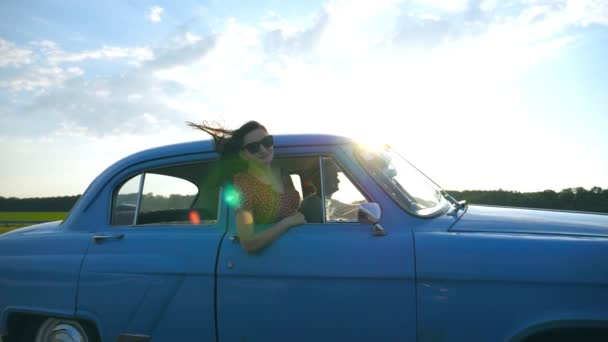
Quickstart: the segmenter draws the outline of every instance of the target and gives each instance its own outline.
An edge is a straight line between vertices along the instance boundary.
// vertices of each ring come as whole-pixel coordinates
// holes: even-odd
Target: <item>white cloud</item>
[[[112,95],[111,91],[105,89],[101,89],[94,92],[94,95],[100,98],[108,98]]]
[[[10,66],[19,67],[23,65],[32,63],[33,59],[33,53],[30,49],[25,49],[17,48],[13,43],[0,38],[0,68]]]
[[[149,124],[156,125],[159,123],[159,119],[155,116],[149,113],[143,113],[141,116],[143,120]]]
[[[202,40],[203,38],[199,35],[194,34],[190,32],[186,32],[185,36],[185,40],[189,43],[195,43]]]
[[[130,102],[136,102],[142,99],[144,97],[140,94],[138,94],[134,93],[127,96],[127,100]]]
[[[73,75],[77,76],[81,76],[85,73],[84,72],[81,68],[75,67],[69,67],[68,69],[67,67],[67,72]]]
[[[193,63],[202,58],[214,47],[215,41],[214,37],[209,37],[205,39],[187,33],[183,36],[179,36],[179,40],[175,41],[171,44],[160,47],[153,50],[154,58],[147,61],[142,65],[146,68],[159,69],[163,69],[181,65],[187,65]]]
[[[273,11],[269,11],[261,21],[260,20],[259,26],[263,29],[267,31],[281,30],[289,33],[297,31],[293,24],[291,23],[279,14]]]
[[[424,115],[450,110],[450,104],[465,107],[478,100],[479,95],[500,101],[491,94],[503,92],[510,82],[532,65],[545,59],[572,41],[573,37],[559,36],[563,25],[553,29],[543,20],[534,23],[522,14],[505,21],[491,22],[474,33],[450,32],[457,24],[449,24],[449,15],[424,12],[416,16],[404,16],[399,13],[411,13],[399,5],[405,5],[400,1],[386,1],[377,7],[365,2],[347,3],[334,0],[315,17],[310,17],[308,26],[292,26],[276,13],[270,13],[259,26],[243,25],[233,19],[228,21],[224,30],[214,37],[212,48],[195,54],[196,58],[188,57],[195,41],[184,36],[180,43],[160,53],[155,51],[157,59],[149,63],[157,70],[152,74],[159,80],[179,85],[181,90],[164,100],[165,105],[184,116],[223,117],[240,116],[244,113],[263,117],[286,113],[299,117],[316,117],[328,121],[324,113],[359,113],[380,112],[383,117],[402,114],[402,102],[407,101],[408,107]],[[398,20],[423,20],[439,24],[436,36],[437,51],[415,53],[378,45],[382,37],[390,37]],[[349,33],[365,31],[377,18],[386,21],[375,34],[351,37]],[[433,99],[440,95],[451,103],[443,108]],[[424,37],[426,27],[414,31]],[[444,41],[444,35],[453,36],[451,40]],[[476,118],[477,112],[469,115]],[[480,105],[478,112],[484,112]]]
[[[485,12],[489,12],[497,8],[498,4],[498,0],[482,0],[479,6],[481,10]]]
[[[277,133],[313,132],[368,136],[397,137],[396,145],[404,149],[423,169],[432,170],[442,183],[474,187],[480,183],[461,170],[434,164],[427,156],[442,153],[441,162],[448,166],[475,162],[461,153],[444,154],[445,139],[461,128],[477,124],[484,129],[463,132],[457,146],[474,146],[472,155],[502,155],[517,151],[526,165],[535,162],[531,154],[524,154],[531,139],[545,140],[563,147],[535,130],[538,126],[529,117],[516,81],[528,70],[554,56],[578,38],[567,29],[606,24],[606,4],[601,1],[568,1],[548,5],[537,1],[515,4],[490,0],[457,2],[384,0],[377,2],[332,0],[307,17],[292,22],[271,11],[258,22],[227,19],[210,33],[189,22],[177,28],[175,33],[149,47],[126,47],[104,46],[97,49],[67,52],[52,41],[38,41],[25,48],[2,40],[2,66],[18,66],[19,72],[0,79],[0,87],[28,93],[14,110],[0,112],[0,127],[11,127],[12,132],[0,131],[11,136],[22,127],[31,130],[21,119],[46,123],[35,127],[57,143],[69,139],[84,139],[109,147],[104,153],[95,146],[74,150],[74,155],[93,151],[93,155],[105,153],[100,169],[123,154],[147,147],[208,137],[185,127],[184,121],[224,121],[228,127],[236,127],[247,119],[259,119]],[[132,63],[119,73],[96,79],[79,62]],[[499,168],[501,161],[488,158],[485,169],[503,182],[511,177]],[[509,146],[478,142],[507,141],[514,132],[521,138]],[[408,125],[396,125],[396,118]]]
[[[161,16],[164,10],[160,7],[159,6],[155,6],[150,9],[148,16],[148,18],[149,20],[155,23],[158,23],[162,21],[162,20]]]
[[[76,67],[64,68],[51,65],[45,66],[34,66],[30,67],[22,73],[17,76],[9,77],[0,80],[0,88],[8,88],[14,92],[19,92],[24,91],[35,92],[44,91],[56,87],[61,86],[69,79],[80,76],[84,73],[81,69]]]
[[[415,0],[414,2],[419,5],[426,6],[443,11],[457,13],[466,11],[469,7],[472,1],[468,0]]]
[[[76,123],[67,121],[61,123],[61,128],[53,132],[52,136],[59,137],[82,137],[86,136],[89,130],[88,127],[82,126]],[[48,137],[51,139],[53,138]]]
[[[109,132],[148,132],[167,119],[172,122],[229,117],[242,117],[244,113],[264,117],[284,114],[328,120],[326,112],[362,115],[373,112],[384,118],[403,114],[404,106],[419,114],[416,120],[427,122],[436,113],[457,108],[468,110],[469,101],[480,102],[480,96],[492,98],[492,93],[508,93],[510,83],[529,68],[551,56],[576,38],[562,34],[569,25],[583,25],[585,15],[567,6],[530,5],[501,16],[494,16],[485,12],[502,11],[501,7],[490,1],[464,6],[465,1],[445,6],[437,1],[412,2],[396,0],[346,2],[337,0],[328,3],[304,22],[292,23],[272,11],[258,23],[250,24],[228,19],[222,29],[212,35],[199,33],[190,22],[152,48],[104,47],[100,49],[68,53],[51,41],[40,41],[33,44],[47,60],[47,65],[11,81],[0,81],[0,85],[17,90],[46,90],[28,106],[29,113],[51,113],[83,127],[91,127],[87,133],[103,135]],[[83,79],[84,70],[71,67],[65,70],[60,64],[113,59],[130,59],[139,62],[126,72],[103,79]],[[461,15],[476,6],[485,7],[473,16]],[[485,110],[480,106],[469,116],[477,118]],[[358,129],[353,124],[343,129],[354,131]],[[434,100],[438,96],[445,99],[441,104]]]
[[[81,62],[87,60],[99,60],[126,59],[131,60],[138,63],[150,60],[154,57],[152,50],[145,47],[127,48],[107,46],[97,50],[93,50],[74,53],[69,53],[59,48],[55,43],[49,41],[35,42],[34,45],[38,45],[49,63],[56,64],[72,62]]]
[[[608,2],[603,0],[567,0],[566,11],[573,19],[577,21],[583,26],[587,26],[593,24],[608,25]]]
[[[71,53],[65,51],[56,43],[48,40],[36,41],[29,44],[34,49],[25,49],[17,47],[14,43],[0,39],[0,67],[11,66],[16,66],[18,69],[0,79],[0,88],[7,88],[14,92],[36,92],[40,94],[56,87],[64,86],[66,81],[84,76],[85,72],[81,67],[75,66],[64,67],[63,64],[70,63],[79,63],[88,60],[110,61],[116,59],[127,59],[131,65],[138,66],[154,58],[152,49],[144,47],[127,48],[107,46],[100,49]]]
[[[350,58],[347,56],[367,54],[387,39],[387,34],[393,30],[396,24],[396,20],[400,11],[400,7],[407,3],[402,0],[358,1],[338,1],[330,1],[324,9],[327,14],[327,23],[320,38],[318,49],[320,55],[325,58]]]
[[[87,127],[86,135],[108,135],[117,127],[119,133],[130,132],[151,132],[166,124],[165,118],[180,115],[169,108],[167,99],[183,91],[180,83],[167,79],[154,77],[156,70],[169,69],[175,65],[186,66],[201,59],[214,45],[213,39],[188,32],[175,37],[170,37],[162,47],[154,50],[147,48],[141,50],[126,48],[103,48],[98,50],[72,53],[66,53],[53,41],[39,41],[32,44],[37,54],[37,62],[7,77],[0,79],[0,88],[7,88],[16,93],[28,92],[29,101],[23,103],[21,108],[15,108],[15,112],[23,113],[25,118],[45,118],[45,129],[50,130],[60,122],[68,122],[79,127]],[[102,78],[84,78],[85,72],[81,67],[72,66],[64,67],[64,63],[78,63],[88,59],[99,59],[106,60],[143,55],[151,60],[141,62],[138,66],[132,67],[125,73]],[[10,134],[20,134],[18,129]]]
[[[313,25],[302,30],[290,31],[279,29],[275,29],[264,33],[264,46],[267,52],[272,55],[300,55],[304,53],[312,53],[320,40],[328,23],[328,13],[323,11],[318,14],[314,21]]]

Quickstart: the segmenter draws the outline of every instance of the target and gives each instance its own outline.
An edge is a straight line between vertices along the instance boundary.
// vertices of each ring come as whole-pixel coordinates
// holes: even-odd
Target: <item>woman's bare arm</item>
[[[304,216],[299,212],[283,219],[262,232],[255,232],[255,226],[253,214],[247,210],[237,210],[236,215],[236,226],[241,246],[249,253],[256,253],[269,245],[280,236],[287,231],[290,227],[306,223]]]

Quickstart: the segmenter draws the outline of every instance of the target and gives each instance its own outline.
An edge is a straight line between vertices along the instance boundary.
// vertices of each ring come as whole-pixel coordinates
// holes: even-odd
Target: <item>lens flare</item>
[[[224,199],[225,203],[232,207],[239,207],[241,202],[241,196],[240,192],[234,187],[232,186],[227,186],[224,191]]]
[[[194,225],[199,225],[201,222],[200,216],[198,212],[193,210],[189,212],[189,218],[190,222]]]

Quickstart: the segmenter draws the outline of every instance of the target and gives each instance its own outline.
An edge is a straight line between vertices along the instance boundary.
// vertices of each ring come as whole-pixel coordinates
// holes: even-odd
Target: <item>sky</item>
[[[2,0],[0,8],[0,197],[43,197],[81,194],[95,177],[114,162],[134,152],[157,146],[209,138],[185,125],[186,121],[219,123],[233,129],[251,119],[262,122],[273,134],[321,133],[342,135],[365,141],[389,143],[444,188],[453,190],[500,189],[524,192],[598,186],[608,189],[608,4],[605,0],[539,1],[491,0],[259,1],[70,1]]]

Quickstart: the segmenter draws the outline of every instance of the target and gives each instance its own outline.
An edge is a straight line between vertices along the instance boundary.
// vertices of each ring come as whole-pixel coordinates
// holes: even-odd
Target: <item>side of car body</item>
[[[0,334],[17,341],[17,335],[30,338],[47,317],[80,322],[91,339],[172,341],[177,340],[255,341],[280,340],[356,340],[487,341],[520,340],[561,332],[607,337],[608,315],[608,216],[602,215],[477,206],[462,208],[443,200],[435,214],[423,218],[407,210],[360,164],[353,141],[329,135],[277,136],[275,150],[278,166],[291,177],[301,194],[312,171],[321,171],[328,160],[339,165],[343,197],[358,203],[377,203],[383,212],[379,222],[386,234],[374,235],[374,225],[363,220],[332,218],[324,207],[323,221],[296,226],[260,254],[247,254],[239,244],[234,219],[234,194],[224,187],[204,187],[219,157],[209,141],[181,144],[141,152],[116,163],[94,181],[65,220],[22,229],[0,236]]]

